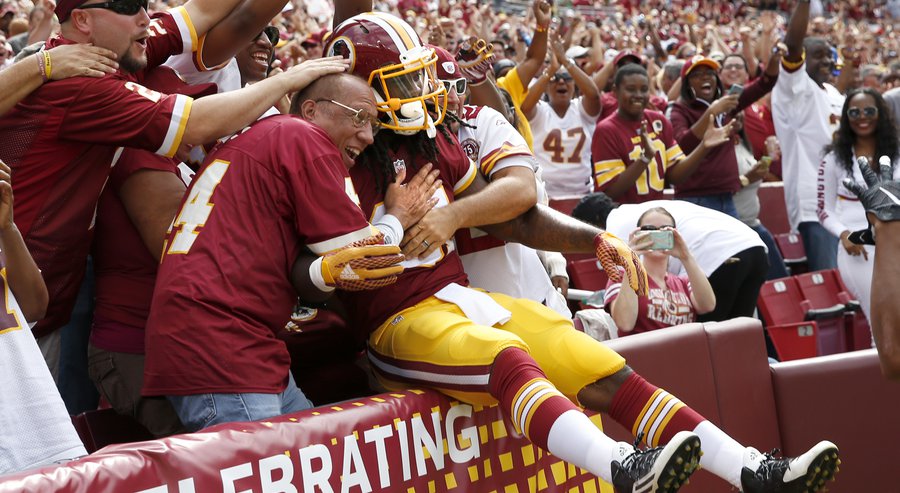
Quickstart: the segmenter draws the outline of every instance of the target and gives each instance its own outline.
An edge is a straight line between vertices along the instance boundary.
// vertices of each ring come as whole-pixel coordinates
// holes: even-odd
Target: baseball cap
[[[458,78],[462,77],[461,71],[454,57],[445,49],[441,47],[429,44],[428,47],[434,49],[437,59],[436,70],[438,78],[444,80],[458,79]]]
[[[711,58],[706,57],[702,55],[696,55],[688,60],[682,68],[681,73],[681,78],[686,78],[692,70],[700,66],[706,66],[716,71],[720,70],[720,64]]]
[[[589,50],[588,48],[581,46],[571,46],[565,53],[566,57],[574,59],[582,57],[588,54]]]
[[[88,0],[59,0],[55,9],[55,12],[60,23],[65,22],[69,18],[71,11],[78,8]]]
[[[623,50],[618,53],[613,60],[613,66],[619,67],[624,64],[623,62],[627,59],[631,59],[633,63],[643,65],[643,58],[638,54],[628,50]]]
[[[499,74],[504,70],[513,68],[516,66],[516,62],[512,60],[508,59],[503,59],[496,61],[493,65],[493,70],[495,77],[499,78]]]

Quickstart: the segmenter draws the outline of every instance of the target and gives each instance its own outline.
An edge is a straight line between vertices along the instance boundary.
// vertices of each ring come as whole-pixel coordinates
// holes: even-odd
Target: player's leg
[[[373,333],[369,343],[369,357],[376,375],[388,389],[419,385],[429,386],[464,401],[481,404],[493,404],[499,402],[505,415],[517,430],[538,446],[564,460],[589,471],[608,481],[613,480],[612,463],[623,463],[628,455],[634,455],[631,445],[614,441],[605,435],[566,397],[553,385],[530,355],[524,343],[511,332],[475,324],[465,317],[456,305],[430,298],[403,312]],[[668,450],[655,452],[653,456],[665,459],[658,468],[662,472],[673,472],[659,482],[667,487],[647,491],[675,491],[680,484],[679,477],[684,467],[676,464],[680,457],[682,464],[691,452],[681,452],[685,445],[696,449],[695,436],[686,433],[683,443],[674,443]],[[652,457],[643,461],[653,463]]]
[[[626,366],[623,358],[605,346],[573,328],[567,320],[560,323],[560,317],[544,306],[525,300],[519,300],[492,293],[492,297],[514,314],[513,319],[502,327],[517,334],[529,346],[531,354],[553,383],[565,394],[589,409],[607,414],[653,447],[683,440],[683,432],[689,432],[699,437],[704,453],[700,461],[702,466],[746,492],[755,490],[753,481],[757,481],[765,488],[772,488],[781,483],[789,460],[772,458],[740,444],[676,397],[646,381]],[[837,465],[837,449],[829,442],[822,442],[790,464],[794,472],[803,471],[801,476],[787,476],[788,488],[773,491],[792,491],[795,485],[806,487],[806,480],[811,482],[810,491],[816,491],[832,476]],[[526,311],[528,315],[517,318],[515,314]]]
[[[795,459],[777,459],[753,448],[744,446],[671,394],[649,383],[627,366],[614,374],[587,386],[578,395],[579,401],[588,408],[604,412],[652,446],[667,442],[685,430],[695,433],[700,439],[703,451],[700,463],[706,469],[747,493],[761,491],[819,491],[828,479],[832,479],[839,463],[837,447],[825,440]]]

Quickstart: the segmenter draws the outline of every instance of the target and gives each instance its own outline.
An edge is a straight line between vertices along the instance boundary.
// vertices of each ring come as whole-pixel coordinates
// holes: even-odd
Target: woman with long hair
[[[819,169],[819,195],[817,211],[820,221],[825,228],[840,239],[837,260],[838,269],[846,286],[860,302],[863,312],[870,321],[870,295],[874,255],[874,245],[855,245],[848,238],[852,231],[868,228],[866,212],[854,194],[847,189],[842,182],[848,178],[865,187],[865,182],[857,164],[864,159],[877,172],[880,159],[885,155],[894,165],[894,179],[900,178],[900,142],[890,109],[881,94],[872,88],[860,88],[849,91],[842,109],[839,127],[831,144],[824,149],[826,153]]]

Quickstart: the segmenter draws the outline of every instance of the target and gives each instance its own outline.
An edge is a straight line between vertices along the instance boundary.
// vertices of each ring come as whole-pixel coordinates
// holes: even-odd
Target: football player
[[[650,491],[676,491],[698,466],[701,437],[708,447],[706,467],[746,491],[763,491],[774,487],[819,489],[834,472],[838,450],[829,442],[822,442],[796,460],[777,459],[742,446],[670,394],[649,384],[626,366],[623,358],[574,328],[569,320],[538,303],[469,288],[450,234],[416,225],[404,231],[405,251],[410,252],[395,287],[355,293],[338,293],[353,318],[350,323],[370,331],[368,355],[377,376],[388,389],[425,384],[463,401],[481,404],[498,402],[515,428],[538,446],[613,483],[619,491],[638,491],[651,484]],[[523,216],[489,191],[497,182],[486,185],[453,136],[441,124],[446,113],[445,89],[436,77],[434,52],[424,47],[410,26],[393,16],[371,12],[346,19],[336,27],[325,52],[348,57],[352,72],[370,81],[386,131],[379,132],[375,142],[356,159],[350,172],[360,205],[370,220],[381,216],[384,190],[400,165],[415,170],[431,160],[440,171],[444,186],[438,190],[438,205],[425,216],[457,217],[453,220],[435,221],[447,228],[481,226],[508,215]],[[616,238],[583,225],[569,231],[590,232],[597,252],[612,276],[619,275],[615,262],[631,271],[630,280],[643,291],[646,277],[632,253]],[[591,423],[574,403],[608,414],[652,445],[667,444],[645,452],[611,440]],[[313,261],[310,278],[320,272]],[[522,229],[505,229],[508,234],[522,233]],[[532,228],[533,236],[544,236]]]

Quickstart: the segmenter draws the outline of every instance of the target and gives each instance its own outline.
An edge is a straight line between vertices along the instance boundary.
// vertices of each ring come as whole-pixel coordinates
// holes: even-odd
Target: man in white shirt
[[[785,40],[788,48],[777,83],[772,92],[772,111],[777,136],[781,146],[785,199],[791,228],[800,232],[806,252],[810,271],[836,268],[837,239],[820,224],[816,213],[817,193],[816,189],[818,166],[823,156],[823,148],[832,141],[832,135],[839,121],[844,98],[836,88],[826,82],[830,77],[834,67],[829,44],[822,38],[804,38],[808,23],[810,6],[808,0],[801,0],[793,13]]]

